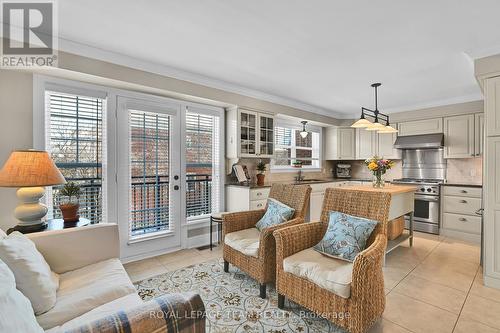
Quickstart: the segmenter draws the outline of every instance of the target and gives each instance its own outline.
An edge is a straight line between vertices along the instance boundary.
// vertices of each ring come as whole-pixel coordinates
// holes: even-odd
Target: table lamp
[[[47,206],[38,202],[44,195],[44,187],[49,186],[63,184],[66,182],[64,177],[54,163],[46,151],[28,150],[17,150],[12,152],[8,159],[0,171],[0,187],[19,187],[16,193],[20,202],[14,212],[14,216],[20,221],[14,229],[20,231],[33,231],[42,230],[46,225],[43,217],[47,214],[48,210]]]

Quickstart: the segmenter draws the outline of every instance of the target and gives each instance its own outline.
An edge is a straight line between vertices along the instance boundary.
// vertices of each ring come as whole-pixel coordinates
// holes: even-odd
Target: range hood
[[[436,148],[440,148],[444,146],[444,133],[436,133],[434,134],[413,135],[407,136],[398,136],[394,144],[394,148],[401,149],[417,149]]]

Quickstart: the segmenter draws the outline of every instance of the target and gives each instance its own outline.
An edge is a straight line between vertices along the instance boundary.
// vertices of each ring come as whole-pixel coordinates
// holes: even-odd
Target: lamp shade
[[[8,159],[0,171],[0,187],[28,187],[47,186],[63,184],[66,182],[64,177],[54,163],[46,151],[26,150],[18,150],[12,152]]]
[[[365,128],[371,126],[372,123],[366,119],[365,118],[361,118],[351,125],[352,128]]]

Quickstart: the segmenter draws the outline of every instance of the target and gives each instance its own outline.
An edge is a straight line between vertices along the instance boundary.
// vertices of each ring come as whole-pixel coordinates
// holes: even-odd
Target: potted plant
[[[67,182],[64,186],[59,192],[60,196],[66,199],[66,201],[61,201],[59,207],[63,216],[64,222],[77,222],[79,219],[78,211],[79,207],[78,199],[81,193],[81,190],[79,186],[73,182]]]
[[[265,181],[265,177],[264,173],[266,170],[266,165],[261,159],[257,165],[256,170],[257,168],[258,174],[256,175],[257,177],[257,185],[259,186],[263,186]]]

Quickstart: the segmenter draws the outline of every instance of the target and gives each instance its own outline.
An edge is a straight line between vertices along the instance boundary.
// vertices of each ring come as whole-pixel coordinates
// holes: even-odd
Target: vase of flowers
[[[386,172],[386,171],[390,169],[395,165],[394,161],[386,159],[381,158],[377,156],[375,156],[366,160],[365,159],[365,164],[368,168],[373,174],[373,181],[372,183],[373,187],[380,188],[385,186],[385,182],[383,176]]]

